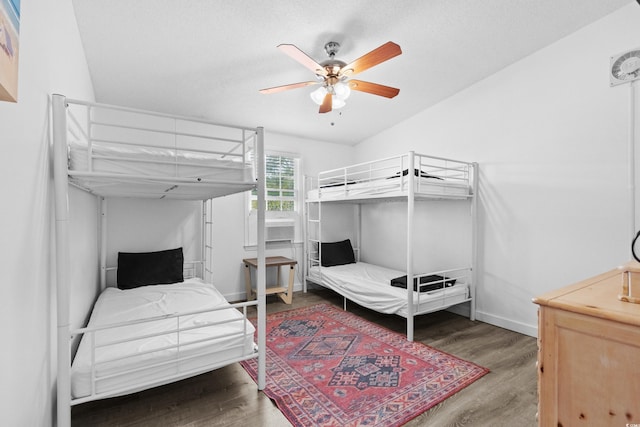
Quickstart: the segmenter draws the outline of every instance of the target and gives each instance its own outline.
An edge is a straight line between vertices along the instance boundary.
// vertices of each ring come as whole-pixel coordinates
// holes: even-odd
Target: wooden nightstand
[[[534,299],[539,306],[539,351],[538,358],[539,426],[621,426],[638,425],[640,421],[640,305],[621,301],[617,298],[622,288],[622,271],[617,269],[562,289],[547,293]]]
[[[298,261],[281,256],[274,256],[265,258],[266,268],[273,267],[277,267],[277,281],[276,285],[267,285],[266,291],[266,295],[276,294],[287,304],[291,304],[293,294],[294,274],[296,262]],[[257,268],[257,258],[251,258],[242,260],[245,266],[245,281],[247,297],[247,301],[254,298],[255,292],[252,288],[251,275],[251,267]],[[281,266],[289,266],[289,272],[288,283],[286,287],[281,286]]]

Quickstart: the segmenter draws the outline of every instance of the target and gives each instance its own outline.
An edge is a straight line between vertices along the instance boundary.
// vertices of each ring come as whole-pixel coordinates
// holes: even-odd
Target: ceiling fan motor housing
[[[335,79],[335,81],[339,81],[339,74],[343,67],[347,65],[345,62],[338,60],[332,59],[324,61],[320,64],[326,73],[326,79]],[[321,73],[319,74],[324,75],[325,73]]]
[[[325,84],[332,85],[340,81],[339,73],[347,64],[343,61],[334,58],[336,54],[337,54],[340,48],[340,44],[337,42],[331,41],[326,43],[324,47],[327,54],[330,58],[320,63],[324,70],[318,70],[318,75],[322,75],[325,79]]]
[[[324,47],[326,54],[332,58],[337,54],[340,48],[340,44],[337,42],[331,41],[327,43],[326,43]]]

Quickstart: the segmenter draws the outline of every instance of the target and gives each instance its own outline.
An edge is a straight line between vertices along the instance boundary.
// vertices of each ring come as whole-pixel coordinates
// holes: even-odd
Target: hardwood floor
[[[426,426],[516,426],[521,427],[536,426],[537,396],[536,358],[537,352],[536,339],[443,311],[417,317],[415,325],[415,340],[488,368],[490,373],[405,425],[409,427]],[[127,396],[82,404],[72,409],[72,426],[103,426],[262,426],[277,427],[291,425],[270,400],[258,391],[255,383],[237,363],[209,373],[175,383]],[[275,312],[324,302],[342,307],[342,298],[329,290],[320,289],[294,295],[292,305],[286,305],[275,297],[268,297],[267,312]],[[405,319],[394,315],[383,315],[352,304],[348,304],[349,311],[401,333],[405,332]]]

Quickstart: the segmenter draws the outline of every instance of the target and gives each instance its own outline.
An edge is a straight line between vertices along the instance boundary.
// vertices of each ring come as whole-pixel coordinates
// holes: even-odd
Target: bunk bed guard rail
[[[174,116],[122,107],[66,99],[68,168],[71,183],[91,192],[105,196],[119,196],[196,199],[207,199],[250,189],[254,186],[257,172],[256,152],[257,128],[221,126],[204,120]]]

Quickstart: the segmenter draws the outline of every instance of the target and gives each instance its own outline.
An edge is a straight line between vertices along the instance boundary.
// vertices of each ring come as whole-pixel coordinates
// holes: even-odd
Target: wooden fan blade
[[[343,67],[338,74],[342,75],[351,76],[361,72],[401,54],[402,52],[400,46],[390,41],[377,48],[359,58]]]
[[[269,94],[281,92],[287,90],[294,89],[318,84],[321,82],[313,81],[306,81],[308,82],[303,82],[292,84],[262,89],[258,92],[265,94]]]
[[[312,71],[316,74],[326,76],[327,72],[322,66],[294,45],[288,44],[282,44],[278,46],[278,48],[292,58],[304,66]]]
[[[349,80],[348,83],[349,87],[353,90],[355,90],[381,96],[388,98],[392,98],[399,94],[400,89],[395,88],[391,87],[369,82],[358,80]]]
[[[324,98],[323,102],[320,107],[319,109],[319,113],[326,113],[331,111],[332,109],[332,95],[331,93],[327,93]]]

